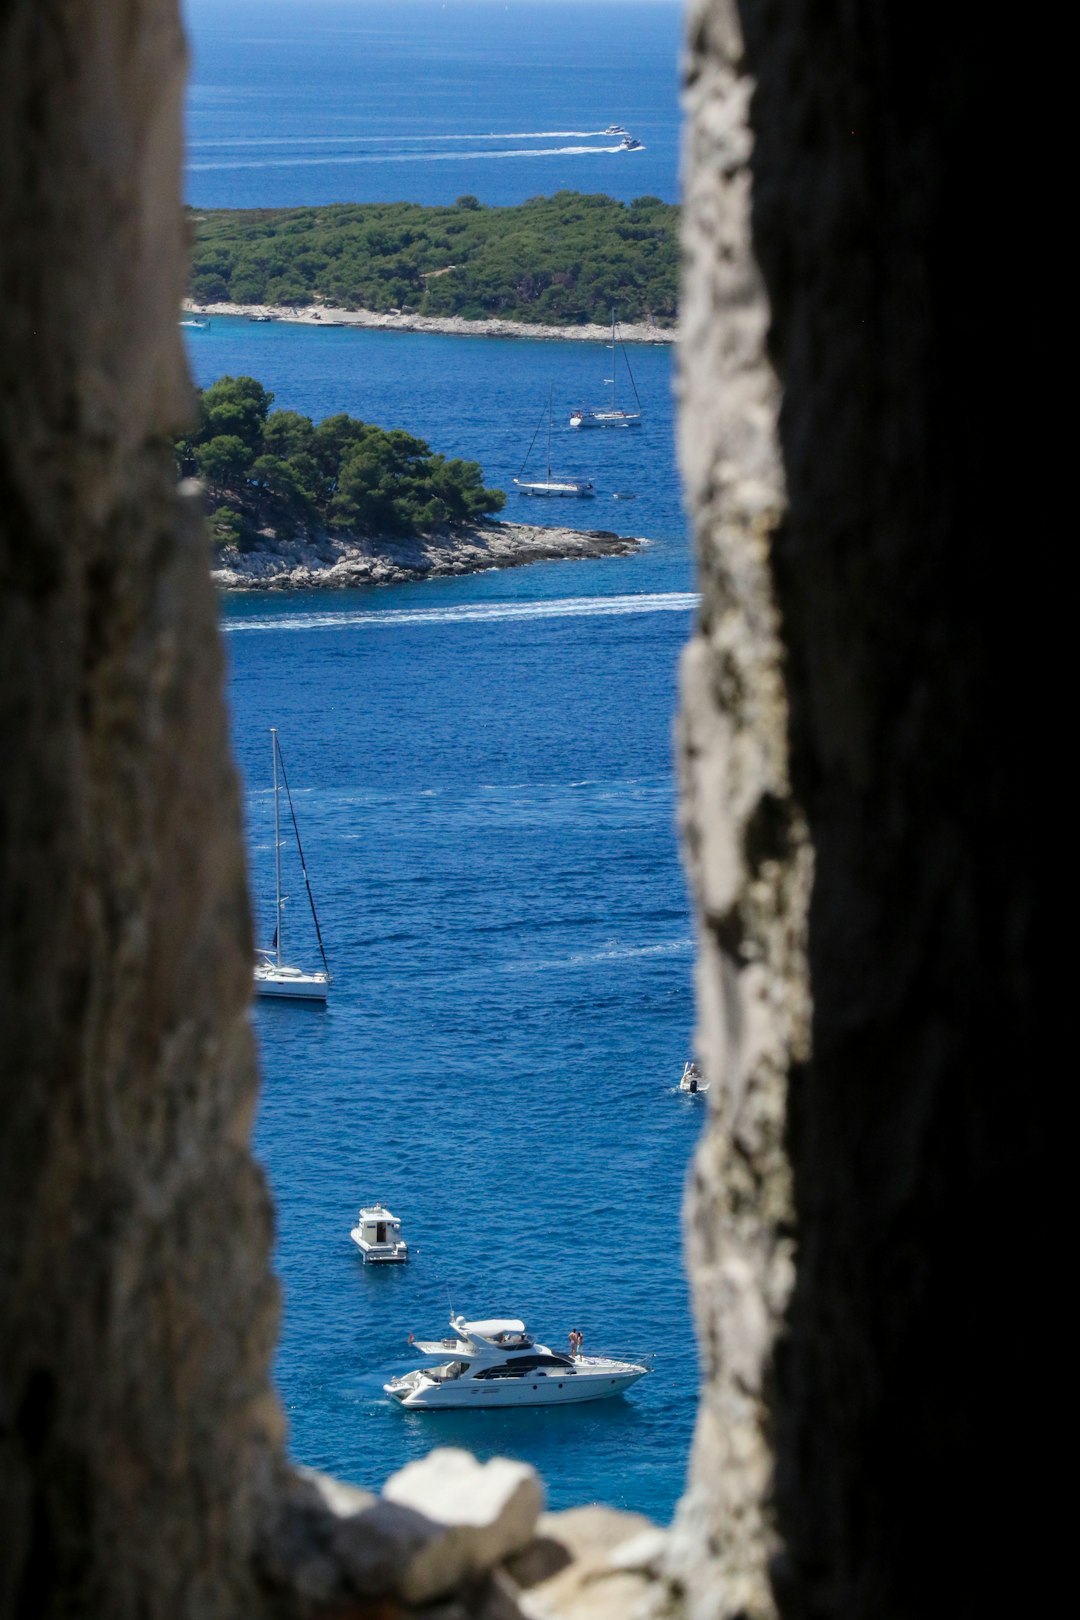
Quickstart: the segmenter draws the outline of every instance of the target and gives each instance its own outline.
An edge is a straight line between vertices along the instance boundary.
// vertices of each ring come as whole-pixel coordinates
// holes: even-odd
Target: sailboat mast
[[[616,407],[617,360],[616,343],[616,325],[615,308],[613,305],[612,310],[611,360],[612,374],[611,382],[612,390],[611,410],[614,414]]]
[[[274,817],[275,845],[275,933],[276,963],[279,969],[282,965],[282,925],[280,813],[278,771],[278,736],[276,728],[271,728],[273,760]]]
[[[551,467],[551,450],[553,385],[549,384],[549,404],[548,423],[547,446],[547,470],[546,475],[549,482],[552,476]]]

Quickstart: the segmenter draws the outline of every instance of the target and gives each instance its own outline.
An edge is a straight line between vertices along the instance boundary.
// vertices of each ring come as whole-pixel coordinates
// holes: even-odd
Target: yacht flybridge
[[[598,1356],[567,1356],[533,1340],[519,1319],[497,1318],[466,1322],[460,1315],[449,1318],[452,1335],[436,1342],[416,1342],[416,1348],[430,1357],[443,1358],[439,1365],[417,1369],[396,1378],[384,1386],[385,1392],[408,1409],[472,1408],[561,1404],[608,1397],[621,1393],[649,1371],[645,1365]]]

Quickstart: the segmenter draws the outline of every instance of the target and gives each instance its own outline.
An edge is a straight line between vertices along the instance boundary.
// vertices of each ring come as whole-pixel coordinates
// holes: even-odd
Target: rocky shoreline
[[[542,561],[579,560],[632,553],[648,542],[602,530],[576,530],[491,521],[442,531],[427,537],[345,539],[329,536],[316,540],[287,540],[264,534],[254,550],[228,546],[216,550],[211,571],[214,582],[222,590],[346,589],[361,586],[387,584],[519,566]]]
[[[218,302],[203,304],[184,298],[182,308],[186,315],[200,317],[233,316],[327,327],[338,326],[456,335],[601,342],[610,341],[610,327],[599,325],[553,326],[498,319],[466,320],[460,317],[428,317],[415,314],[393,314],[362,310],[348,310],[322,306],[249,305]],[[650,323],[619,323],[618,335],[621,342],[640,344],[670,344],[678,338],[675,327],[660,327]]]

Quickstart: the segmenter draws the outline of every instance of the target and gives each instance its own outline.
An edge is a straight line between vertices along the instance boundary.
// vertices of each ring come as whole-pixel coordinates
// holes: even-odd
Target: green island
[[[397,429],[388,431],[340,413],[317,424],[293,410],[272,410],[273,397],[259,381],[247,376],[221,378],[199,394],[198,427],[175,444],[179,475],[200,477],[207,490],[214,544],[235,546],[242,551],[258,549],[267,533],[311,538],[335,532],[352,536],[413,536],[472,522],[503,509],[504,492],[484,487],[479,463],[435,455],[425,442]]]
[[[195,302],[333,307],[478,320],[496,318],[546,325],[607,324],[615,306],[620,321],[675,325],[679,260],[676,207],[646,195],[627,205],[606,196],[563,191],[516,206],[486,207],[470,195],[445,208],[400,203],[257,210],[192,211],[193,253],[189,292]]]

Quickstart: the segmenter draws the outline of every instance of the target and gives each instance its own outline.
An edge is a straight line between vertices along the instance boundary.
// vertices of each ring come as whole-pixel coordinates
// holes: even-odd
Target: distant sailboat
[[[260,996],[325,1001],[332,978],[326,956],[276,728],[271,728],[273,763],[275,866],[275,929],[270,949],[258,951],[254,972],[255,992]],[[279,769],[285,792],[323,965],[322,970],[308,972],[285,961],[283,954],[283,920],[284,898],[282,894]]]
[[[630,365],[622,345],[617,342],[615,310],[613,308],[611,328],[611,363],[612,375],[604,380],[611,389],[610,406],[598,409],[587,409],[583,406],[572,412],[570,418],[570,426],[574,428],[626,428],[640,426],[642,419],[641,406]],[[619,408],[617,402],[617,378],[618,356],[621,349],[637,407],[635,411],[629,411]]]
[[[564,474],[553,474],[551,466],[552,395],[549,387],[546,475],[543,479],[525,479],[520,476],[514,477],[513,482],[522,494],[540,497],[591,498],[596,493],[591,481]],[[541,417],[520,471],[524,472],[543,421]]]

